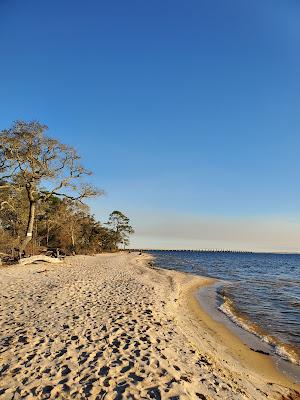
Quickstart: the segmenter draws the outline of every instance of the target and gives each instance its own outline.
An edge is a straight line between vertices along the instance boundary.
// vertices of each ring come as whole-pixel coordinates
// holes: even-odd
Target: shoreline
[[[210,335],[213,342],[212,347],[213,349],[215,343],[217,347],[221,346],[225,348],[227,353],[241,364],[242,367],[250,370],[255,373],[259,373],[266,381],[279,384],[287,387],[291,387],[296,390],[300,391],[300,385],[294,382],[288,377],[279,372],[269,356],[257,353],[251,350],[248,346],[243,343],[239,337],[232,332],[224,325],[214,320],[204,309],[198,299],[197,296],[199,289],[214,284],[215,280],[211,278],[203,277],[198,276],[200,279],[205,281],[195,283],[186,289],[185,290],[187,300],[183,302],[188,306],[189,310],[203,330],[203,324],[204,324]],[[199,343],[199,339],[194,336],[195,343]]]
[[[213,278],[197,275],[187,272],[178,271],[171,269],[165,269],[156,265],[154,269],[170,272],[179,276],[186,275],[192,282],[187,285],[182,287],[181,292],[182,300],[181,307],[189,310],[190,315],[183,319],[184,321],[185,329],[190,325],[195,327],[189,330],[189,338],[192,338],[196,346],[200,347],[204,346],[201,340],[204,337],[199,338],[199,330],[202,330],[201,334],[209,334],[211,341],[209,350],[216,354],[221,350],[223,358],[229,356],[228,360],[222,359],[222,362],[230,363],[238,369],[243,368],[246,374],[251,371],[255,374],[259,374],[269,384],[279,384],[285,387],[289,387],[300,392],[300,384],[294,381],[291,376],[281,373],[277,368],[274,362],[269,355],[260,354],[250,349],[247,344],[243,343],[240,337],[233,332],[222,323],[215,320],[204,308],[199,299],[198,294],[199,290],[215,284],[217,280]],[[148,256],[152,259],[156,259],[151,255]],[[193,321],[189,318],[193,316]],[[196,327],[192,322],[196,322]]]
[[[208,313],[202,303],[199,301],[198,290],[214,284],[214,282],[209,282],[202,285],[191,290],[190,296],[192,304],[196,301],[197,304],[192,305],[191,308],[205,323],[216,335],[216,339],[226,346],[231,354],[235,357],[247,368],[248,368],[254,372],[258,373],[267,380],[274,383],[278,383],[284,386],[288,386],[292,387],[296,390],[300,389],[299,383],[295,382],[292,377],[279,371],[271,355],[260,354],[253,350],[235,333],[228,327],[224,323],[216,321],[210,313]],[[260,338],[254,337],[254,341],[260,342]],[[195,310],[196,306],[200,309]],[[249,333],[246,330],[245,333]],[[253,335],[250,332],[249,335]]]
[[[179,274],[187,274],[200,281],[194,284],[187,295],[190,301],[186,305],[197,319],[199,319],[199,323],[205,323],[210,331],[218,338],[218,342],[223,343],[230,353],[249,369],[262,375],[267,379],[287,386],[289,385],[299,391],[300,389],[300,367],[282,358],[274,352],[272,346],[262,341],[259,337],[237,325],[232,321],[223,313],[215,308],[215,305],[208,304],[208,299],[199,294],[210,287],[218,284],[219,280],[214,278],[198,275],[188,272],[179,271],[167,268],[166,271],[172,271]],[[262,354],[250,348],[252,343],[258,350],[268,351],[270,354]],[[285,373],[279,370],[285,368]],[[221,314],[221,318],[217,314]]]
[[[251,350],[259,354],[260,353],[269,357],[276,370],[282,375],[286,376],[291,381],[300,386],[300,367],[298,364],[294,363],[288,359],[281,356],[276,352],[276,348],[271,344],[263,340],[262,337],[247,329],[247,321],[245,326],[235,322],[226,312],[224,313],[217,305],[217,289],[223,283],[217,280],[214,283],[200,288],[197,292],[196,297],[200,304],[200,306],[213,320],[218,322],[223,325],[246,346]]]
[[[151,256],[121,253],[71,257],[58,265],[39,264],[8,267],[0,270],[0,315],[1,395],[8,400],[37,398],[44,399],[117,399],[128,398],[197,400],[250,399],[263,400],[268,396],[273,400],[300,399],[299,387],[273,371],[270,362],[261,355],[244,349],[234,336],[226,333],[224,327],[216,327],[200,306],[195,295],[199,287],[211,283],[211,279],[151,266]],[[248,352],[252,352],[253,363],[258,362],[268,371],[264,375],[248,363]]]

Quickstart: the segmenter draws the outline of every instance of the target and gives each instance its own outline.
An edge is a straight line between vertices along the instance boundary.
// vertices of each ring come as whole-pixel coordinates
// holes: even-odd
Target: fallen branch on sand
[[[51,263],[61,263],[61,260],[57,258],[47,256],[43,255],[35,255],[37,256],[33,256],[26,258],[24,258],[19,260],[19,264],[24,265],[29,264],[40,261]]]

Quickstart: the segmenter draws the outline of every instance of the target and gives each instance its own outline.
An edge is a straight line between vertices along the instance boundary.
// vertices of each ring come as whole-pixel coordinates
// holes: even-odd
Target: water
[[[217,287],[216,306],[236,324],[255,335],[271,346],[275,353],[294,364],[300,365],[300,254],[275,254],[239,253],[173,251],[152,251],[151,254],[155,256],[157,266],[220,279],[220,283]]]

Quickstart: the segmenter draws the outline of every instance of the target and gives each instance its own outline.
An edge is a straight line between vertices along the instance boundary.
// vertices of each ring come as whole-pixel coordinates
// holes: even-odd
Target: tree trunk
[[[74,231],[72,227],[71,230],[71,236],[72,246],[75,247],[75,242]]]
[[[72,225],[71,229],[71,233],[72,247],[72,255],[75,255],[76,254],[75,249],[75,235],[74,228]]]
[[[32,193],[29,189],[28,191],[28,197],[30,206],[29,207],[28,223],[27,226],[26,235],[23,241],[21,242],[19,250],[19,255],[21,259],[23,253],[25,249],[28,244],[32,239],[33,230],[34,226],[35,216],[36,202]]]
[[[47,249],[49,244],[49,239],[50,231],[49,224],[47,221],[47,230],[46,241]]]

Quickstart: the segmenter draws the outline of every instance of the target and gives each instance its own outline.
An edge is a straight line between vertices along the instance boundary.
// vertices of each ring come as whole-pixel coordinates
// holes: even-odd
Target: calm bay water
[[[167,268],[220,279],[222,284],[218,286],[217,302],[216,306],[238,325],[257,336],[262,340],[270,344],[276,353],[295,364],[300,364],[300,254],[267,254],[245,253],[200,252],[178,251],[151,251],[157,265],[163,268]]]

